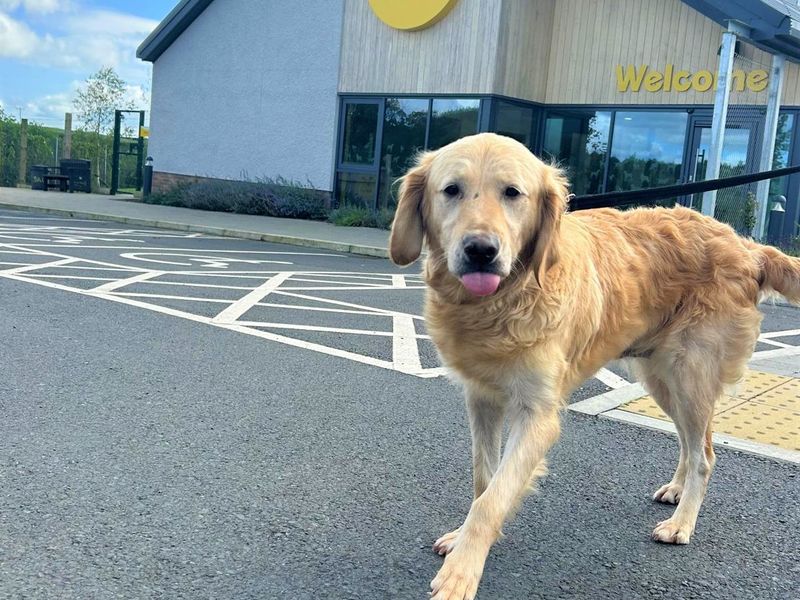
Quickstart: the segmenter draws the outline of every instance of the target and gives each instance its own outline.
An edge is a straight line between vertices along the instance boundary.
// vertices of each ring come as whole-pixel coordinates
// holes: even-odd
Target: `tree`
[[[96,187],[100,186],[100,167],[104,149],[108,152],[108,134],[113,130],[115,109],[132,109],[132,103],[125,100],[126,82],[119,77],[113,67],[103,67],[87,79],[84,86],[77,91],[77,96],[73,102],[84,131],[92,133],[92,153],[94,157],[92,169]]]

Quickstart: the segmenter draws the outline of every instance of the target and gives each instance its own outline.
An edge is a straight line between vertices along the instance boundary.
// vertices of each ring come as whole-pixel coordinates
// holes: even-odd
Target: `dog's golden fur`
[[[421,156],[404,178],[390,241],[390,255],[398,265],[418,259],[425,239],[428,251],[424,267],[427,326],[444,362],[464,386],[473,441],[474,500],[463,526],[439,539],[433,547],[448,558],[431,584],[435,599],[474,598],[487,553],[503,525],[545,466],[545,454],[559,435],[558,410],[576,387],[611,359],[632,357],[638,377],[675,423],[680,437],[680,460],[672,480],[657,491],[654,499],[678,505],[672,517],[657,525],[652,537],[666,543],[689,543],[715,458],[711,442],[712,409],[724,386],[738,381],[754,348],[762,316],[756,306],[764,293],[774,291],[800,303],[800,261],[738,236],[730,227],[685,208],[620,211],[606,209],[566,213],[567,181],[559,170],[542,162],[516,141],[492,134],[478,134]],[[503,278],[497,292],[487,297],[471,296],[459,279],[465,235],[494,235],[499,241],[497,271]],[[504,417],[509,420],[510,434],[501,458],[501,434]],[[447,185],[457,185],[458,197],[446,194]],[[521,193],[510,198],[509,186]]]

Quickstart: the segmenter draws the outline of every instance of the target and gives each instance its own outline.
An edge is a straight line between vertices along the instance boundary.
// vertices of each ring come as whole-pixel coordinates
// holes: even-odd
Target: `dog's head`
[[[460,139],[438,150],[420,155],[416,165],[404,176],[390,239],[390,257],[397,265],[406,265],[416,260],[422,252],[423,239],[427,239],[429,250],[463,286],[472,296],[487,296],[495,293],[512,271],[526,270],[541,288],[547,272],[558,260],[557,241],[560,223],[567,201],[567,182],[561,171],[544,163],[513,139],[489,133],[484,133]]]

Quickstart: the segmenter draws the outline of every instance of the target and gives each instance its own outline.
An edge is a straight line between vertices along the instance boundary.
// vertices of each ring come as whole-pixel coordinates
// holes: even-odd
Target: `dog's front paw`
[[[653,540],[664,543],[675,544],[688,544],[694,528],[686,524],[682,524],[671,518],[658,523],[652,534]]]
[[[457,550],[448,554],[441,569],[431,583],[431,600],[474,600],[483,569],[483,560],[477,560],[473,557]]]
[[[460,527],[450,532],[445,534],[438,539],[436,541],[433,546],[433,550],[440,555],[448,554],[453,548],[461,529]]]
[[[653,497],[654,501],[675,505],[679,503],[683,489],[683,485],[673,482],[664,485],[656,491]]]

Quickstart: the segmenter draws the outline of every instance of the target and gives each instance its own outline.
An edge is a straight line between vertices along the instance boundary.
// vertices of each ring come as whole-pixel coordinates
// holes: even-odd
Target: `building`
[[[405,3],[394,0],[182,0],[138,49],[139,58],[153,63],[150,153],[155,161],[154,186],[162,189],[186,179],[282,176],[331,192],[337,200],[392,208],[394,183],[420,149],[437,147],[477,131],[496,131],[516,138],[540,155],[556,157],[568,170],[577,195],[660,186],[703,178],[707,158],[722,34],[731,20],[748,33],[737,42],[720,175],[758,171],[774,53],[786,57],[773,166],[785,166],[798,161],[800,92],[800,53],[800,7],[788,0],[439,0]],[[795,235],[799,215],[800,175],[771,182],[770,193],[787,196],[786,234]],[[737,190],[716,209],[738,212],[747,190]],[[698,198],[677,198],[679,202],[697,204]]]

